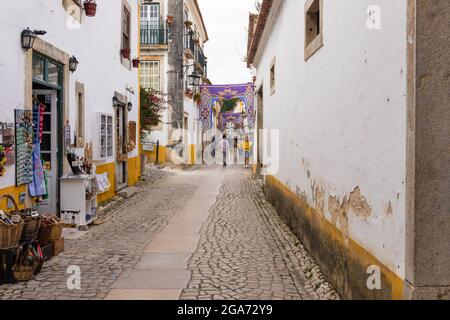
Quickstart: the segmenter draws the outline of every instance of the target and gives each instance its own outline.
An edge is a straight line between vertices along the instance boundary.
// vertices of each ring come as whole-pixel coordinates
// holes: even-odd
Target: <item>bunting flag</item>
[[[215,103],[223,99],[232,99],[236,98],[241,100],[243,102],[250,129],[254,129],[256,116],[254,100],[255,96],[253,83],[246,83],[248,84],[234,85],[201,85],[200,88],[201,97],[200,110],[200,114],[204,131],[211,129],[213,125],[213,108]],[[219,127],[225,127],[227,121],[233,121],[236,125],[240,125],[242,120],[242,115],[236,118],[236,114],[224,114],[219,117]]]

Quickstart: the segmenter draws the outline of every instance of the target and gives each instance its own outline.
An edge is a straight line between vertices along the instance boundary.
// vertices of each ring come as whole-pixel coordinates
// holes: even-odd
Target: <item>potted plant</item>
[[[187,20],[184,22],[184,23],[186,27],[186,28],[190,29],[192,27],[193,23],[191,21]]]
[[[132,61],[133,66],[134,68],[138,68],[140,64],[140,59],[138,58],[134,58]]]
[[[173,23],[173,19],[174,19],[173,15],[168,15],[167,18],[167,22],[168,24],[172,24]]]
[[[83,4],[86,16],[90,17],[94,17],[96,14],[97,7],[96,0],[85,0]]]
[[[122,55],[124,59],[130,59],[131,49],[129,48],[123,48],[121,51]]]

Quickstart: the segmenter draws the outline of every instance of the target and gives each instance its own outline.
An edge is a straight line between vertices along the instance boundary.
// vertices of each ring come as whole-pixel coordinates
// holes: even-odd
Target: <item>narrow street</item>
[[[263,199],[262,190],[258,181],[252,178],[250,172],[240,168],[198,167],[188,171],[151,169],[136,195],[107,209],[104,223],[90,228],[88,232],[78,239],[66,239],[66,251],[46,263],[42,272],[29,282],[0,286],[0,298],[5,299],[216,299],[336,299],[337,295],[330,285],[324,281],[319,269],[295,237],[281,221],[273,208]],[[80,266],[81,289],[69,290],[67,284],[69,266]]]

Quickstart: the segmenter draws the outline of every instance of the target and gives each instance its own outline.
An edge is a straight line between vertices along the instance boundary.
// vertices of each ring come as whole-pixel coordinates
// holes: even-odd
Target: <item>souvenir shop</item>
[[[62,150],[63,140],[63,134],[57,134],[63,132],[62,119],[63,105],[62,101],[63,77],[63,66],[43,56],[33,54],[33,100],[32,108],[18,108],[14,110],[14,123],[0,123],[0,178],[9,170],[13,170],[15,163],[15,181],[16,187],[26,186],[26,191],[17,198],[10,194],[0,194],[0,200],[9,210],[0,211],[0,284],[29,280],[42,269],[44,263],[64,250],[64,241],[62,234],[64,223],[58,216],[59,208],[58,202],[60,189],[58,181],[62,170],[62,159],[57,150]],[[20,209],[19,204],[26,207]]]

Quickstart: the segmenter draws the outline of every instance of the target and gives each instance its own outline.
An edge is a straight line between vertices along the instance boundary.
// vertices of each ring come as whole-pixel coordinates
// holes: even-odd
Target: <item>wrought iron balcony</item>
[[[201,72],[205,75],[207,74],[207,60],[201,47],[200,46],[196,46],[195,55],[195,61],[197,65],[198,65]]]
[[[193,32],[187,32],[185,36],[184,46],[185,52],[188,57],[189,58],[193,59],[195,54],[195,49],[196,45],[195,43],[194,36]]]
[[[140,31],[141,35],[140,36],[142,45],[163,45],[168,43],[168,27],[166,21],[141,21]]]

